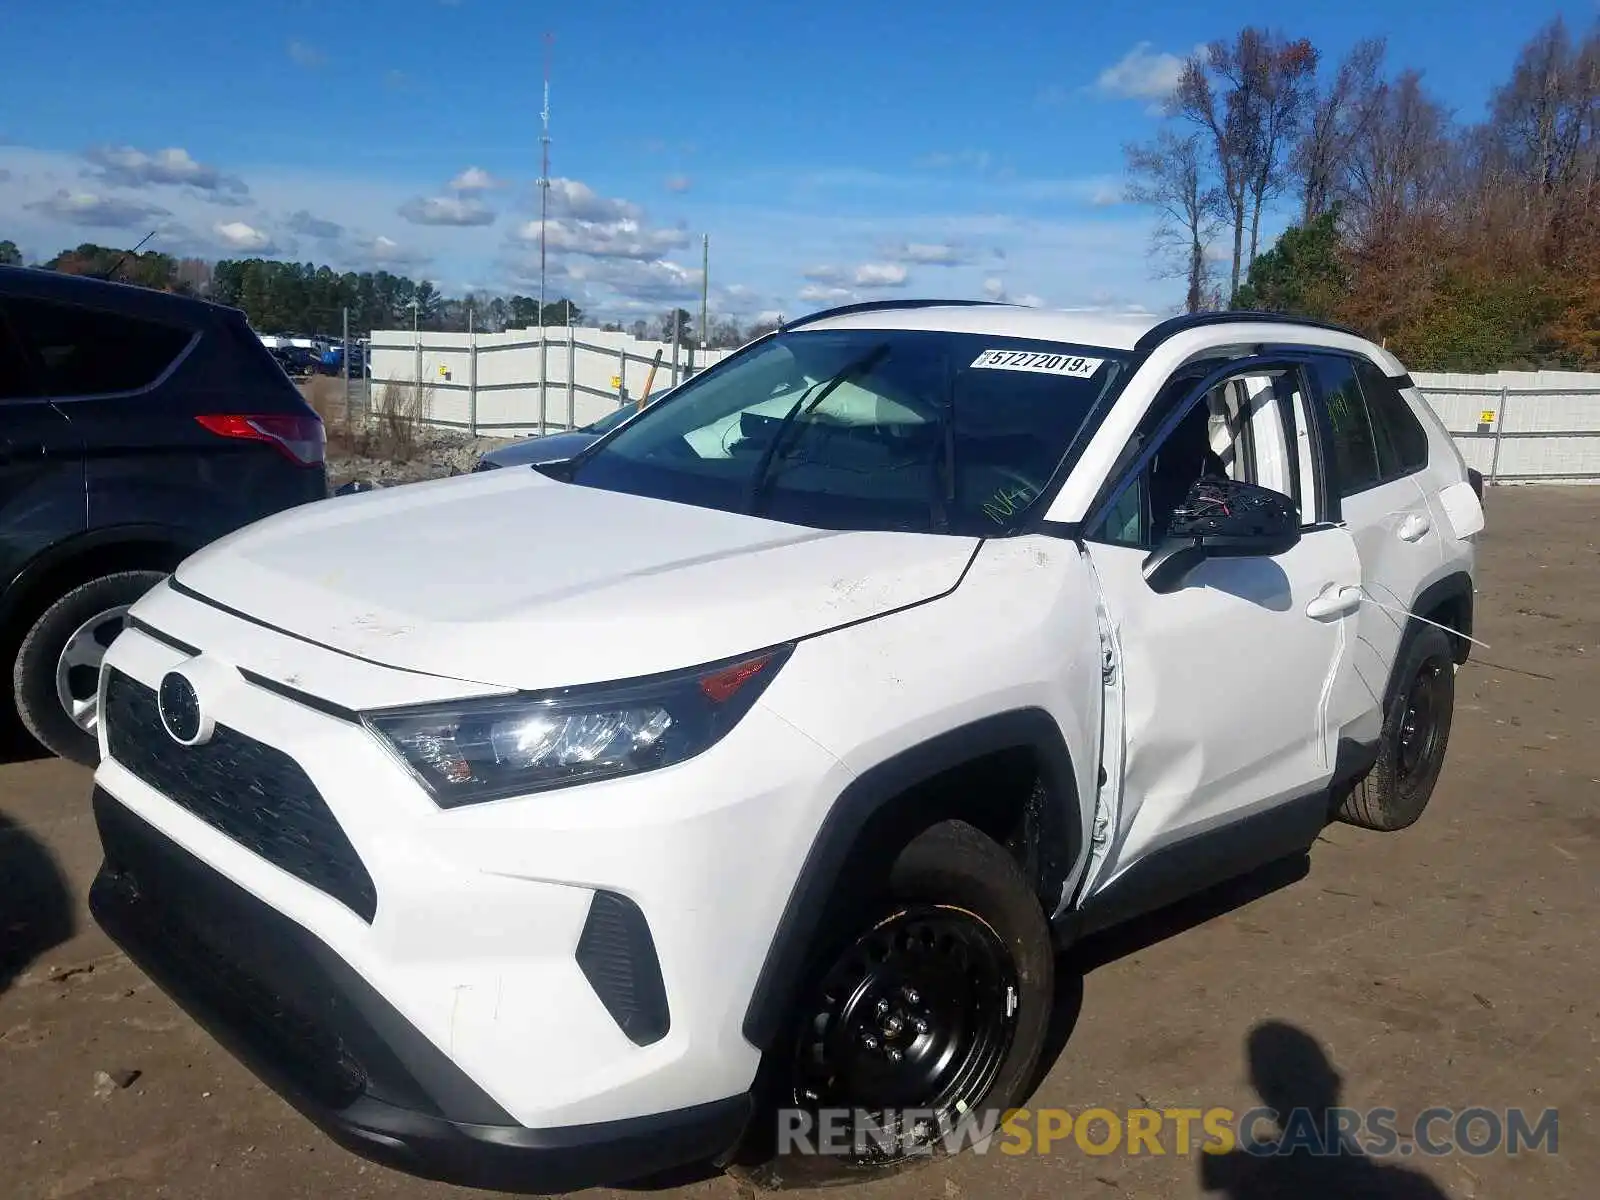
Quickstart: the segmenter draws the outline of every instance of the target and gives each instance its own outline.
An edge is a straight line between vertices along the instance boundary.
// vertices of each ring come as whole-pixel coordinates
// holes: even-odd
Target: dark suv
[[[191,298],[33,268],[0,267],[0,662],[8,667],[19,717],[46,750],[88,765],[98,760],[95,702],[100,662],[128,607],[189,554],[233,530],[280,510],[327,496],[324,425],[238,311]]]

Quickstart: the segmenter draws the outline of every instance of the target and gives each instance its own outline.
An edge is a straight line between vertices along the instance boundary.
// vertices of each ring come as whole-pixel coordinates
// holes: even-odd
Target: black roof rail
[[[1183,314],[1168,319],[1152,327],[1139,338],[1135,346],[1136,352],[1148,352],[1174,336],[1192,329],[1221,325],[1251,323],[1267,323],[1302,326],[1340,333],[1366,340],[1364,334],[1345,326],[1313,318],[1271,311],[1235,309]]]
[[[860,312],[911,309],[932,307],[981,306],[996,306],[1003,302],[983,300],[946,299],[886,299],[847,304],[823,310],[785,322],[780,327],[780,332],[825,319]]]

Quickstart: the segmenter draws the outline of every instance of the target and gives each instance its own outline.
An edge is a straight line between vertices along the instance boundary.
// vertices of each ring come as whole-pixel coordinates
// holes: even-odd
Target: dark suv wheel
[[[99,671],[107,649],[122,628],[128,608],[166,576],[158,571],[125,571],[97,578],[76,587],[49,606],[25,633],[14,664],[12,676],[17,711],[26,729],[49,751],[68,760],[94,767],[99,758],[96,702]]]

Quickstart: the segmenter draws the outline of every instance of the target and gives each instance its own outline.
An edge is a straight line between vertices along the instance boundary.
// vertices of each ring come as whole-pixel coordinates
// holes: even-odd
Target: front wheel
[[[26,729],[45,749],[65,759],[92,767],[98,763],[99,753],[96,702],[100,666],[111,643],[121,631],[130,606],[165,577],[161,571],[124,571],[91,580],[69,591],[41,614],[24,636],[13,667],[13,686],[17,711]]]
[[[1385,717],[1377,762],[1341,802],[1336,816],[1345,823],[1378,831],[1396,831],[1416,822],[1426,808],[1442,768],[1453,717],[1454,665],[1451,641],[1444,631],[1428,625],[1403,648],[1397,672],[1399,684]]]
[[[1054,990],[1054,955],[1048,922],[1019,865],[1001,846],[965,822],[946,821],[919,835],[898,855],[878,896],[847,929],[837,929],[793,1012],[785,1040],[775,1047],[770,1096],[778,1111],[761,1114],[780,1126],[774,1157],[755,1175],[813,1184],[960,1149],[998,1128],[998,1118],[1025,1098],[1043,1049]]]

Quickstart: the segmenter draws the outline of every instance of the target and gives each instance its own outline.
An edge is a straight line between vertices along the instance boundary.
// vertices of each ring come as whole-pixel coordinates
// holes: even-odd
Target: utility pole
[[[548,198],[551,184],[549,166],[550,75],[553,35],[547,31],[544,35],[545,46],[543,100],[541,115],[541,169],[538,184],[540,192],[540,276],[538,306],[538,324],[540,365],[539,382],[540,404],[540,434],[546,433],[547,400],[547,352],[544,319],[546,294]]]
[[[546,253],[548,209],[548,196],[551,183],[549,172],[549,153],[550,137],[549,133],[550,111],[549,105],[551,48],[554,35],[547,32],[544,36],[545,51],[541,141],[541,171],[537,183],[541,196],[540,219],[540,267],[539,322],[542,341],[543,313],[546,297]]]
[[[700,318],[700,338],[702,363],[705,363],[708,353],[708,276],[709,254],[709,234],[703,234],[702,291],[702,300]]]

